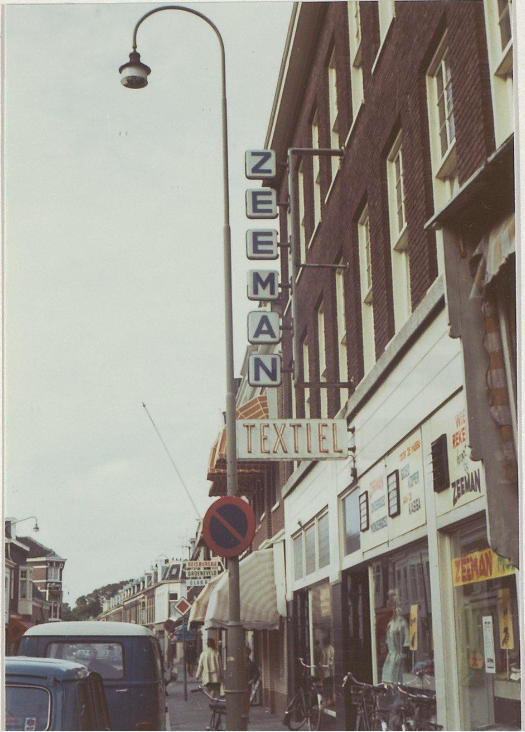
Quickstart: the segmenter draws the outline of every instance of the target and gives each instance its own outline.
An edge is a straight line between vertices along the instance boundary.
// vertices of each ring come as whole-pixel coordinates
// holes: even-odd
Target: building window
[[[331,590],[329,582],[325,581],[309,589],[309,606],[311,647],[310,648],[310,663],[314,668],[311,674],[322,681],[323,709],[335,716],[335,653],[333,641]]]
[[[338,359],[339,377],[340,381],[345,382],[348,380],[348,360],[347,343],[346,320],[345,289],[344,270],[336,270],[335,279],[336,277],[336,311],[338,351]],[[340,392],[341,406],[349,399],[349,389],[342,389]]]
[[[339,114],[337,90],[337,77],[335,47],[332,51],[328,65],[328,90],[329,112],[330,140],[331,149],[340,149]],[[332,156],[331,161],[332,181],[333,181],[339,167],[340,159],[336,156]]]
[[[401,137],[401,131],[397,137],[387,158],[387,174],[391,252],[392,280],[394,311],[395,331],[398,332],[410,315],[411,309],[409,259],[407,249],[408,238],[405,211],[403,163]]]
[[[352,114],[355,120],[360,106],[364,100],[362,64],[361,37],[361,28],[359,4],[358,0],[352,0],[348,5],[349,36],[350,56],[351,87],[352,105]]]
[[[25,567],[19,567],[19,599],[24,600],[32,600],[32,569]]]
[[[377,3],[378,9],[380,36],[380,43],[382,46],[390,26],[395,16],[395,9],[394,0],[381,0]]]
[[[303,564],[303,531],[299,535],[295,537],[293,542],[294,552],[294,578],[296,581],[302,578],[304,573]]]
[[[318,565],[319,569],[329,565],[330,561],[329,529],[328,513],[326,513],[317,520],[318,540]]]
[[[326,350],[324,302],[321,302],[317,310],[318,342],[318,348],[319,370],[320,382],[327,382]],[[320,388],[320,418],[326,418],[328,414],[328,396],[326,388]]]
[[[53,581],[60,581],[60,565],[58,564],[52,563],[48,565],[47,576],[48,580]]]
[[[320,163],[319,155],[312,156],[313,178],[313,190],[314,212],[314,231],[321,217],[321,186]],[[312,118],[311,128],[312,144],[313,149],[320,149],[319,135],[318,114],[316,110]]]
[[[303,382],[309,382],[310,378],[309,359],[308,339],[305,337],[302,342],[303,377]],[[309,388],[303,388],[304,398],[304,418],[310,418],[311,414],[311,392]]]
[[[434,200],[436,209],[441,208],[454,195],[458,188],[455,143],[455,126],[452,77],[448,57],[447,38],[445,34],[431,63],[427,73],[427,85],[432,169],[434,182]]]
[[[305,571],[306,575],[310,574],[316,570],[315,536],[315,524],[307,528],[304,533],[305,555]]]
[[[360,531],[363,532],[368,530],[370,526],[369,507],[369,502],[368,493],[366,492],[359,496],[359,523]]]
[[[363,343],[363,351],[364,373],[366,374],[371,368],[375,362],[375,347],[373,313],[371,248],[370,229],[370,224],[368,212],[368,207],[366,207],[359,221],[358,228],[360,281],[361,291]]]
[[[300,262],[304,263],[306,259],[306,212],[304,195],[305,191],[304,182],[304,174],[303,163],[301,162],[298,168],[298,199],[299,220],[300,224],[299,229],[299,242]]]
[[[360,549],[360,521],[359,490],[354,490],[343,499],[344,535],[344,551],[345,555],[352,553]]]
[[[500,146],[514,130],[513,114],[514,110],[513,81],[513,62],[512,17],[512,3],[507,0],[484,0],[485,18],[489,63],[496,146]]]

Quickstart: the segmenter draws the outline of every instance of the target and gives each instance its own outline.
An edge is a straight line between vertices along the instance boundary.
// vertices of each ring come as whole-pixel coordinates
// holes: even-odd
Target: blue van
[[[86,621],[66,621],[41,624],[31,627],[20,640],[19,655],[35,656],[68,660],[82,664],[102,677],[109,713],[111,730],[167,730],[167,710],[162,658],[158,642],[153,632],[143,626],[130,623]]]
[[[110,724],[102,681],[98,673],[90,672],[85,666],[67,661],[52,659],[31,658],[18,656],[5,658],[5,690],[6,730],[10,732],[17,730],[110,730]]]

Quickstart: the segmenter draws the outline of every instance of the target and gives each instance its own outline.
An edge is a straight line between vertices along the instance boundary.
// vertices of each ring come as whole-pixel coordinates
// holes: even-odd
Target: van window
[[[6,688],[6,730],[48,730],[51,714],[51,695],[44,687],[9,685]]]
[[[86,641],[74,643],[57,641],[49,644],[46,649],[46,656],[71,661],[85,665],[89,670],[99,673],[103,679],[123,679],[123,650],[120,644],[113,642],[92,642]]]

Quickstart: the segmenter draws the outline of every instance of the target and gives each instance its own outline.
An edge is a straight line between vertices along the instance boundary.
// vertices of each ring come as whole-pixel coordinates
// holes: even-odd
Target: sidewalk
[[[171,726],[171,730],[190,731],[194,730],[205,731],[209,724],[211,713],[208,707],[209,699],[202,693],[191,693],[191,689],[198,688],[198,681],[192,678],[188,683],[188,701],[184,702],[184,687],[182,681],[172,682],[167,686],[168,694],[167,700]],[[258,730],[266,732],[278,732],[289,729],[282,724],[282,720],[260,706],[250,707],[249,730]]]

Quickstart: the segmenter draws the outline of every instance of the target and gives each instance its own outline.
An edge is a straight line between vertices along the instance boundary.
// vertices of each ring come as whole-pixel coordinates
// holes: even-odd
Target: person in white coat
[[[196,678],[201,680],[203,685],[206,686],[211,696],[218,697],[220,692],[222,680],[222,668],[219,655],[216,649],[214,639],[209,638],[207,641],[207,648],[201,653],[196,674]]]

